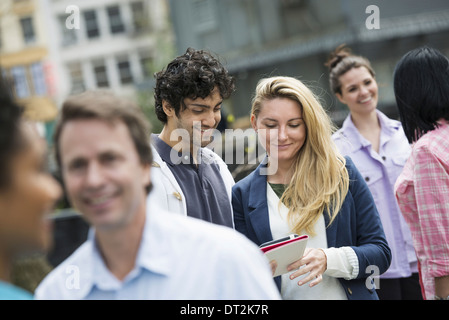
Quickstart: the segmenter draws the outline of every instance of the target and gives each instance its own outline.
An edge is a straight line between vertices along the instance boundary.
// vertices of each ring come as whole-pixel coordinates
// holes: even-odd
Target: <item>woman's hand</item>
[[[300,269],[290,275],[290,279],[294,279],[302,275],[309,274],[298,282],[299,287],[300,286],[313,280],[309,285],[311,288],[322,281],[322,274],[326,271],[327,267],[327,257],[322,249],[307,248],[302,258],[299,260],[289,265],[287,269],[290,271],[300,268]],[[304,266],[301,268],[299,267]]]
[[[277,264],[276,260],[271,260],[270,262],[270,266],[272,271],[272,275],[274,276],[275,270],[276,272]]]

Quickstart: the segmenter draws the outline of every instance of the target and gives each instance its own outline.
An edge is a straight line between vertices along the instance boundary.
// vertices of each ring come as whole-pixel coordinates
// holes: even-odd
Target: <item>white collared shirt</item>
[[[186,196],[183,192],[180,186],[172,172],[166,163],[162,159],[154,146],[152,146],[153,161],[151,173],[153,188],[147,198],[147,204],[156,204],[161,208],[167,210],[171,213],[187,216],[187,211]],[[206,147],[207,148],[202,148],[206,156],[212,158],[215,163],[219,166],[221,177],[225,185],[229,202],[232,209],[232,188],[235,183],[233,178],[225,162],[213,151]],[[233,215],[230,216],[233,222]]]
[[[112,275],[105,265],[95,242],[95,232],[91,230],[88,240],[67,259],[52,271],[37,288],[35,294],[37,299],[163,299],[167,300],[182,299],[279,299],[279,293],[272,278],[268,262],[259,249],[251,242],[233,229],[215,225],[197,219],[175,215],[153,206],[147,216],[142,239],[134,269],[121,281]]]

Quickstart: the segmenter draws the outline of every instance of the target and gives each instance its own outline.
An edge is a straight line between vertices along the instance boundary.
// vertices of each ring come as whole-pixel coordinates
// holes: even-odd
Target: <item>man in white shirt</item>
[[[170,62],[165,69],[156,74],[155,99],[155,109],[157,117],[165,125],[159,135],[153,134],[152,143],[154,157],[153,162],[154,191],[149,200],[172,212],[193,217],[216,224],[234,228],[231,200],[231,191],[234,180],[225,163],[216,153],[206,147],[211,143],[221,118],[221,110],[224,99],[228,98],[234,90],[234,80],[217,58],[206,51],[188,48],[184,54],[177,57]]]
[[[35,292],[36,299],[279,299],[279,294],[272,279],[268,263],[258,248],[232,229],[214,225],[195,219],[173,215],[145,200],[151,187],[150,172],[152,157],[148,139],[149,129],[139,109],[130,103],[105,92],[88,92],[71,98],[64,103],[55,134],[56,157],[60,167],[68,196],[72,204],[92,226],[88,240],[44,279]]]

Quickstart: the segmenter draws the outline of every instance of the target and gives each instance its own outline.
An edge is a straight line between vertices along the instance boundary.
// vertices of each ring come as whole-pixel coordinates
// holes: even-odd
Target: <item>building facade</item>
[[[160,50],[159,43],[166,38],[171,38],[170,27],[168,20],[168,8],[165,0],[100,0],[96,1],[84,0],[75,1],[67,0],[40,0],[45,8],[45,17],[51,37],[50,49],[52,60],[55,66],[57,83],[57,96],[58,106],[68,95],[79,93],[90,89],[105,88],[110,89],[118,94],[135,98],[136,92],[135,85],[150,75],[151,66],[158,57]]]
[[[96,1],[82,0],[1,0],[0,5],[0,65],[2,72],[13,84],[13,93],[20,103],[25,106],[25,117],[40,123],[50,145],[55,120],[60,106],[67,96],[91,89],[106,88],[137,101],[139,84],[148,78],[152,78],[152,72],[160,65],[160,61],[166,59],[165,54],[173,39],[166,0],[100,0]]]
[[[423,45],[434,46],[449,55],[449,2],[445,0],[392,0],[386,1],[370,0],[175,0],[170,0],[170,7],[179,54],[187,47],[192,47],[209,49],[221,57],[237,80],[237,90],[227,107],[237,118],[244,119],[237,126],[248,126],[251,97],[259,79],[266,76],[281,75],[294,76],[308,83],[323,101],[336,123],[340,124],[349,111],[337,101],[329,89],[328,71],[324,64],[329,54],[339,45],[345,43],[352,48],[354,53],[365,56],[372,61],[380,88],[379,108],[391,116],[396,117],[392,81],[392,76],[395,64],[404,53],[413,48]]]
[[[48,43],[48,37],[38,0],[3,0],[0,5],[0,66],[2,70],[2,75],[8,79],[13,85],[13,93],[18,102],[25,107],[24,113],[25,117],[40,124],[40,128],[45,132],[45,127],[54,120],[57,114],[57,109],[54,97],[52,73]]]

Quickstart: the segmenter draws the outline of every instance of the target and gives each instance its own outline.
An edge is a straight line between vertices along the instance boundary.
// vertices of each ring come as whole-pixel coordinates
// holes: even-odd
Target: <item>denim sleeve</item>
[[[357,255],[359,262],[359,273],[358,278],[364,278],[370,275],[374,267],[381,274],[385,272],[390,265],[392,255],[384,233],[383,227],[374,200],[366,183],[355,166],[349,158],[347,158],[347,165],[350,181],[349,191],[353,199],[356,218],[355,221],[356,226],[355,243],[352,247]]]

